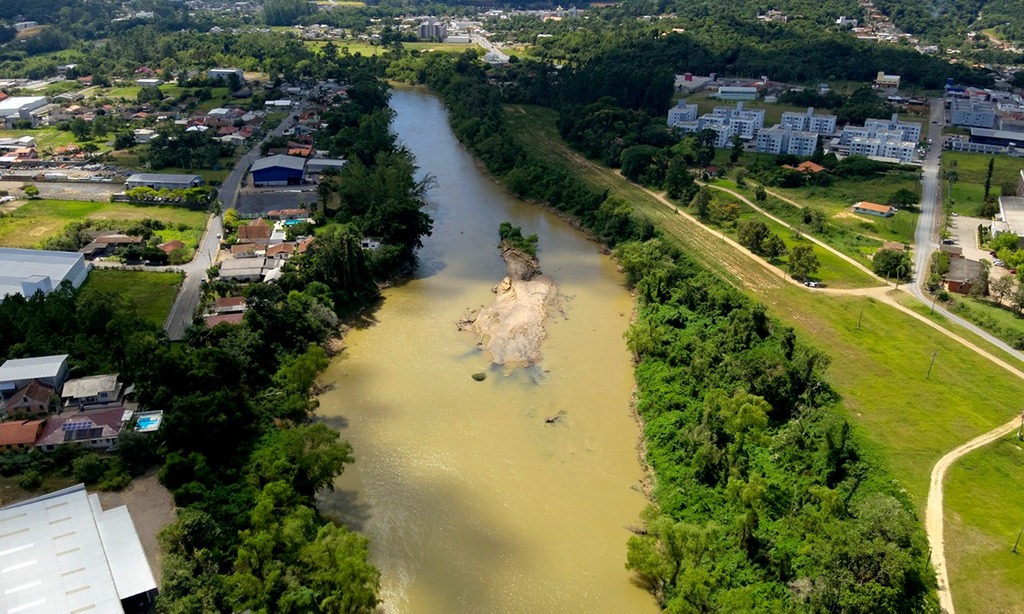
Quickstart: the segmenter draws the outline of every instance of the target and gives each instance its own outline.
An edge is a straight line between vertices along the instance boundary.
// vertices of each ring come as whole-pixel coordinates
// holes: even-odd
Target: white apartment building
[[[790,127],[795,130],[800,131],[813,132],[819,134],[833,134],[836,130],[836,123],[837,119],[835,115],[819,114],[815,114],[813,107],[808,107],[805,113],[793,112],[784,112],[781,121],[781,125]]]
[[[724,119],[728,124],[742,139],[747,140],[754,139],[758,131],[764,127],[765,110],[761,109],[744,109],[743,102],[737,102],[735,107],[718,106],[713,109],[712,116]]]
[[[668,126],[675,126],[684,122],[692,122],[697,120],[698,106],[695,104],[687,104],[684,100],[680,100],[675,107],[669,109],[667,122]]]
[[[853,137],[849,144],[849,155],[861,155],[871,157],[882,157],[896,159],[902,162],[909,162],[913,161],[917,146],[916,142],[903,140],[902,132],[894,131],[879,131],[872,137]]]
[[[996,106],[993,102],[975,100],[953,99],[951,105],[951,123],[955,125],[977,127],[992,129],[996,124]]]
[[[898,131],[902,133],[902,139],[905,141],[919,142],[921,134],[921,124],[914,122],[907,122],[899,121],[898,114],[894,113],[890,120],[874,119],[869,118],[865,122],[865,127],[877,131]]]
[[[790,126],[778,124],[770,128],[758,131],[755,147],[757,152],[775,154],[788,154],[805,157],[813,155],[817,145],[819,136],[816,132],[797,130]]]

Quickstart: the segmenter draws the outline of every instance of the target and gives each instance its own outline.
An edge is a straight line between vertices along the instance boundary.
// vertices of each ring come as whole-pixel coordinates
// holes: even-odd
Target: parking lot
[[[952,230],[952,239],[955,245],[962,248],[964,257],[970,260],[978,261],[984,258],[992,260],[992,258],[987,251],[978,247],[977,240],[977,229],[979,225],[983,225],[988,226],[992,224],[991,220],[964,216],[954,218]]]

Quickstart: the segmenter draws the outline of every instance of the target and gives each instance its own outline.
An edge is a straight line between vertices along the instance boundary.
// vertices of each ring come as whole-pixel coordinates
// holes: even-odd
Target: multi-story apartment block
[[[818,140],[818,133],[808,131],[796,130],[790,126],[777,124],[771,128],[763,129],[758,132],[756,143],[756,151],[764,153],[777,154],[788,154],[800,156],[809,156],[813,154],[817,146]]]
[[[669,126],[676,126],[681,123],[686,122],[691,122],[696,121],[697,117],[698,107],[696,104],[687,104],[684,100],[680,100],[675,107],[669,109],[667,122]]]
[[[808,107],[806,113],[792,112],[784,112],[781,121],[781,125],[793,128],[794,130],[812,132],[819,134],[833,134],[836,129],[836,116],[824,114],[814,114],[814,107]]]

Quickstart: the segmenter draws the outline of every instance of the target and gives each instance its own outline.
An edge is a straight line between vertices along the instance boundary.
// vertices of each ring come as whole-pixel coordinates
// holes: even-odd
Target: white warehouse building
[[[38,292],[49,293],[63,282],[68,280],[76,289],[86,280],[90,267],[80,253],[10,248],[0,248],[0,300],[9,295],[19,294],[27,298]]]

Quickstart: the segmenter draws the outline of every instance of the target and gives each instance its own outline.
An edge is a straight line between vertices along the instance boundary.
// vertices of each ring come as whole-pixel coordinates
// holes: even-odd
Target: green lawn
[[[945,549],[954,604],[959,614],[1007,613],[1020,611],[1021,587],[1024,583],[1024,539],[1016,555],[1011,551],[1024,522],[1024,499],[1020,495],[1024,486],[1024,447],[1013,434],[968,454],[951,467],[946,476],[945,513]]]
[[[954,201],[953,210],[962,215],[976,215],[978,208],[984,203],[984,185],[987,174],[987,166],[993,155],[947,151],[943,152],[941,170],[943,174],[955,166],[957,175],[957,182],[952,184],[950,195]],[[994,156],[993,174],[990,186],[990,194],[997,197],[1001,194],[1002,183],[1010,183],[1015,187],[1020,177],[1020,172],[1024,167],[1024,160],[1008,156]],[[949,182],[943,182],[944,191],[949,189]]]
[[[947,451],[1005,421],[1018,410],[1020,380],[941,333],[879,301],[865,297],[837,295],[785,284],[780,276],[762,275],[763,269],[720,240],[706,240],[694,224],[670,212],[616,172],[581,159],[562,142],[553,126],[555,112],[531,107],[510,106],[507,117],[526,143],[534,144],[536,156],[568,169],[592,186],[626,198],[697,261],[750,291],[757,299],[770,307],[774,316],[796,329],[802,339],[826,352],[831,360],[828,375],[857,427],[867,438],[867,462],[888,466],[912,498],[919,511],[923,511],[931,465]],[[925,378],[932,352],[937,354],[930,378]]]
[[[134,304],[140,316],[159,327],[163,326],[172,306],[184,277],[184,273],[174,272],[151,272],[93,268],[83,286],[83,291],[99,291],[115,294],[126,298]]]
[[[39,151],[49,148],[55,148],[69,145],[76,142],[74,136],[70,132],[58,130],[54,128],[39,128],[41,129],[23,130],[0,130],[0,138],[19,138],[25,136],[29,136],[35,139]]]
[[[173,227],[159,233],[165,240],[180,239],[189,245],[196,244],[206,225],[208,213],[190,210],[182,207],[156,206],[137,206],[125,203],[109,203],[77,201],[33,200],[23,205],[0,219],[0,246],[29,248],[38,247],[43,241],[60,233],[70,221],[90,219],[129,220],[157,219]],[[189,229],[183,232],[176,229],[178,224],[187,225]]]
[[[829,222],[838,227],[881,240],[898,241],[908,243],[912,242],[918,214],[910,211],[901,211],[891,218],[881,218],[853,213],[852,206],[859,201],[886,203],[897,190],[906,189],[920,195],[921,189],[919,173],[907,171],[893,171],[882,176],[863,179],[838,179],[833,185],[825,187],[807,186],[796,188],[768,188],[773,192],[791,199],[803,205],[822,209],[829,217]]]
[[[374,44],[356,39],[321,41],[305,41],[307,48],[318,51],[329,42],[333,43],[340,52],[346,48],[351,55],[376,56],[386,52],[387,48],[378,44]],[[477,49],[478,47],[474,44],[426,42],[403,42],[401,46],[408,51],[432,51],[437,52],[460,53],[468,49]]]
[[[999,305],[992,301],[956,296],[951,311],[965,318],[1012,345],[1016,341],[1024,336],[1024,318],[1018,317],[1011,309]]]

